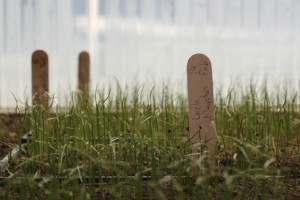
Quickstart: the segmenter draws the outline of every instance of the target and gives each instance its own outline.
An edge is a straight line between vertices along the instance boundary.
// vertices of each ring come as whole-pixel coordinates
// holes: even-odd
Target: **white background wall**
[[[184,92],[186,83],[185,74],[186,62],[191,55],[198,52],[207,54],[212,60],[215,85],[229,84],[230,80],[238,78],[243,81],[249,79],[253,75],[258,81],[266,75],[269,79],[279,82],[286,78],[296,86],[300,78],[300,0],[88,0],[0,0],[0,107],[15,107],[13,93],[20,101],[31,95],[31,74],[30,58],[33,51],[37,49],[43,49],[48,52],[50,59],[50,90],[57,98],[57,102],[63,102],[67,92],[76,89],[77,71],[77,56],[81,50],[89,50],[92,60],[92,82],[94,89],[97,84],[101,86],[111,83],[116,76],[121,83],[133,83],[136,77],[142,82],[150,82],[159,84],[164,80],[169,80],[177,83],[178,90]]]

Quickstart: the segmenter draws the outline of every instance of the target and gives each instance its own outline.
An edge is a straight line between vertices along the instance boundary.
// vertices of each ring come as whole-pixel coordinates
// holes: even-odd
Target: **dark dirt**
[[[278,164],[281,165],[282,173],[283,177],[284,175],[283,182],[283,187],[284,195],[286,199],[300,199],[300,169],[299,154],[300,153],[295,151],[294,153],[290,153],[286,158],[287,159],[278,159]]]
[[[18,136],[16,132],[17,132],[15,125],[15,117],[14,117],[11,115],[0,115],[0,159],[2,159],[18,142]]]

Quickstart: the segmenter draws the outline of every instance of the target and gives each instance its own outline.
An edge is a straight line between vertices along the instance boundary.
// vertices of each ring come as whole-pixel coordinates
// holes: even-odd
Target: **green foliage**
[[[36,199],[108,199],[112,198],[121,199],[234,199],[282,199],[282,183],[280,171],[275,164],[278,157],[288,153],[291,144],[296,145],[299,153],[300,145],[300,129],[299,98],[297,92],[290,94],[288,90],[282,92],[278,90],[270,94],[265,84],[260,89],[250,82],[249,87],[240,89],[231,87],[225,95],[219,89],[215,96],[216,128],[219,136],[217,150],[215,157],[217,166],[214,170],[209,168],[207,152],[204,151],[196,162],[192,163],[190,158],[191,146],[189,139],[187,99],[180,95],[176,95],[166,87],[160,90],[153,87],[148,93],[142,84],[131,89],[118,87],[114,93],[110,88],[108,92],[97,91],[90,97],[88,105],[81,101],[80,94],[73,94],[66,110],[60,107],[44,109],[40,106],[26,107],[26,113],[19,126],[23,127],[23,122],[30,123],[32,131],[32,142],[28,144],[27,151],[20,156],[20,160],[10,171],[10,176],[1,180],[2,188],[0,194],[2,198],[13,199],[21,198]],[[20,136],[24,129],[20,128]]]

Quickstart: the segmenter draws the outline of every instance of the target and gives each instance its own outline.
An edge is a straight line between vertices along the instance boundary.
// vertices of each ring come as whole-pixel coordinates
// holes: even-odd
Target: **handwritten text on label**
[[[204,76],[209,74],[208,71],[208,63],[206,62],[202,63],[199,63],[190,67],[189,66],[188,72],[189,70],[189,74],[194,75],[192,74],[197,75]]]

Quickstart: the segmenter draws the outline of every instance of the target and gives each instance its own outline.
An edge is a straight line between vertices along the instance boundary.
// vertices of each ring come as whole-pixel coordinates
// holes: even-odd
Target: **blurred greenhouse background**
[[[138,81],[154,84],[160,84],[164,81],[168,81],[181,92],[184,92],[186,85],[185,69],[188,58],[195,53],[203,53],[209,56],[212,62],[215,85],[228,85],[231,79],[248,80],[252,75],[256,80],[260,80],[266,76],[275,81],[281,81],[286,79],[297,85],[300,78],[300,0],[0,0],[0,107],[15,107],[14,96],[21,101],[30,96],[31,92],[31,53],[37,49],[44,49],[48,53],[50,60],[50,90],[57,98],[57,102],[63,101],[67,93],[77,88],[77,57],[80,51],[85,50],[91,54],[91,76],[93,88],[109,85],[116,77],[122,85],[126,83],[133,84]]]

